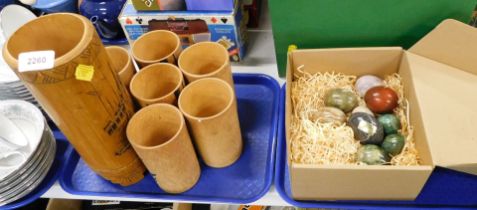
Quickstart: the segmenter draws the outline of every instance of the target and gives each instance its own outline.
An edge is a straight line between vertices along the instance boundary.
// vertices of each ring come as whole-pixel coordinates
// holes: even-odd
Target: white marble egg
[[[364,96],[368,90],[374,87],[379,86],[384,86],[384,83],[382,79],[373,75],[363,75],[357,79],[355,86],[358,93],[361,97],[365,97]]]

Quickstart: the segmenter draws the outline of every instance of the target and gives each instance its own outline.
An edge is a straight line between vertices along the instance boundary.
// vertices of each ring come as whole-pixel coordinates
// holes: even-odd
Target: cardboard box
[[[218,42],[227,48],[229,52],[232,61],[239,61],[244,57],[245,53],[246,29],[245,22],[242,21],[242,9],[237,4],[235,10],[231,12],[211,12],[175,11],[147,12],[137,12],[132,5],[129,1],[124,7],[119,17],[119,21],[131,45],[141,35],[151,30],[169,30],[177,33],[180,37],[184,48],[195,43],[203,41],[209,41]]]
[[[186,9],[185,0],[132,0],[132,3],[136,10],[141,11],[152,11],[171,10],[184,10]]]
[[[238,2],[239,1],[229,0],[186,0],[187,10],[196,11],[232,11],[234,8],[234,2]]]
[[[248,16],[247,27],[250,28],[255,28],[259,27],[260,16],[261,12],[261,5],[262,1],[258,0],[244,0],[243,3],[246,16]]]
[[[82,208],[82,201],[80,200],[61,199],[50,199],[47,205],[46,210],[81,210]]]
[[[188,203],[174,203],[173,205],[173,209],[171,210],[192,210],[192,204]]]
[[[305,65],[305,71],[311,73],[332,71],[355,75],[374,74],[382,77],[397,72],[401,75],[405,88],[405,96],[410,104],[410,120],[415,129],[415,142],[421,158],[421,166],[363,166],[307,165],[292,163],[288,157],[292,194],[294,199],[303,200],[411,200],[416,198],[425,184],[435,166],[440,166],[477,175],[477,134],[476,130],[477,120],[477,93],[477,62],[475,55],[477,51],[477,29],[454,20],[446,20],[407,51],[398,47],[297,50],[288,54],[287,83],[291,84],[295,77],[300,75],[295,71],[298,66]],[[287,154],[290,154],[290,132],[289,127],[293,108],[290,97],[291,85],[287,85],[286,105]]]

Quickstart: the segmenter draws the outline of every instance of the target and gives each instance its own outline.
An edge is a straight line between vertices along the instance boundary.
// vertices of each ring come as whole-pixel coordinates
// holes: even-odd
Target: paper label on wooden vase
[[[37,51],[20,53],[18,59],[18,68],[19,72],[37,71],[51,69],[54,67],[55,53],[52,49],[47,51]]]
[[[76,67],[75,76],[75,78],[78,80],[87,81],[91,81],[94,75],[94,66],[87,65],[83,65],[81,64]]]

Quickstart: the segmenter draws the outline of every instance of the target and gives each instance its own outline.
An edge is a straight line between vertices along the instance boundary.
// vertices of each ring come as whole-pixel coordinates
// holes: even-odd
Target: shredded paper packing
[[[339,121],[326,123],[318,121],[317,114],[325,107],[324,100],[325,93],[330,89],[335,88],[341,88],[352,90],[358,96],[357,92],[354,85],[356,81],[357,77],[352,75],[346,75],[339,73],[322,73],[310,74],[303,71],[303,65],[297,69],[300,75],[295,75],[295,80],[291,85],[291,98],[293,110],[290,128],[291,130],[291,153],[290,157],[292,162],[302,164],[333,165],[360,165],[364,164],[357,161],[357,151],[361,145],[358,140],[354,139],[354,134],[352,128],[345,123],[337,122]],[[399,118],[401,122],[402,127],[400,131],[405,138],[405,145],[401,153],[391,158],[390,165],[406,166],[419,165],[419,157],[415,145],[413,135],[413,128],[409,123],[409,115],[408,102],[404,97],[404,90],[401,78],[398,74],[393,74],[384,78],[385,86],[393,89],[399,96],[398,106],[394,111]],[[365,105],[364,99],[360,98],[359,105]]]

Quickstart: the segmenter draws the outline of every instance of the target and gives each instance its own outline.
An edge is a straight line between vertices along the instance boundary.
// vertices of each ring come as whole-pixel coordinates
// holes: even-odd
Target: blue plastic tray
[[[16,209],[26,205],[36,200],[48,190],[55,182],[58,178],[61,173],[65,156],[64,156],[69,144],[65,138],[60,133],[55,131],[54,134],[57,141],[57,149],[54,162],[46,176],[40,185],[33,191],[26,196],[19,200],[4,206],[1,206],[0,209]]]
[[[279,120],[276,167],[275,176],[275,186],[280,195],[285,201],[294,206],[305,208],[340,208],[379,209],[388,208],[392,209],[427,208],[444,208],[455,209],[460,208],[477,209],[477,176],[467,174],[443,168],[436,167],[417,199],[413,201],[302,201],[294,200],[291,195],[290,179],[289,174],[288,165],[286,161],[286,143],[285,120],[285,85],[281,91],[280,95]]]
[[[98,196],[123,197],[148,198],[174,200],[231,203],[250,203],[257,200],[267,193],[272,183],[275,155],[276,132],[278,117],[279,85],[273,78],[259,74],[235,74],[234,79],[238,102],[239,115],[244,143],[244,150],[239,160],[231,166],[221,169],[210,168],[201,163],[202,173],[199,181],[192,189],[184,193],[175,195],[166,193],[160,189],[149,174],[140,182],[131,186],[123,187],[107,181],[96,174],[83,162],[75,151],[71,149],[69,158],[65,163],[65,169],[60,179],[61,186],[68,192],[72,194]]]

